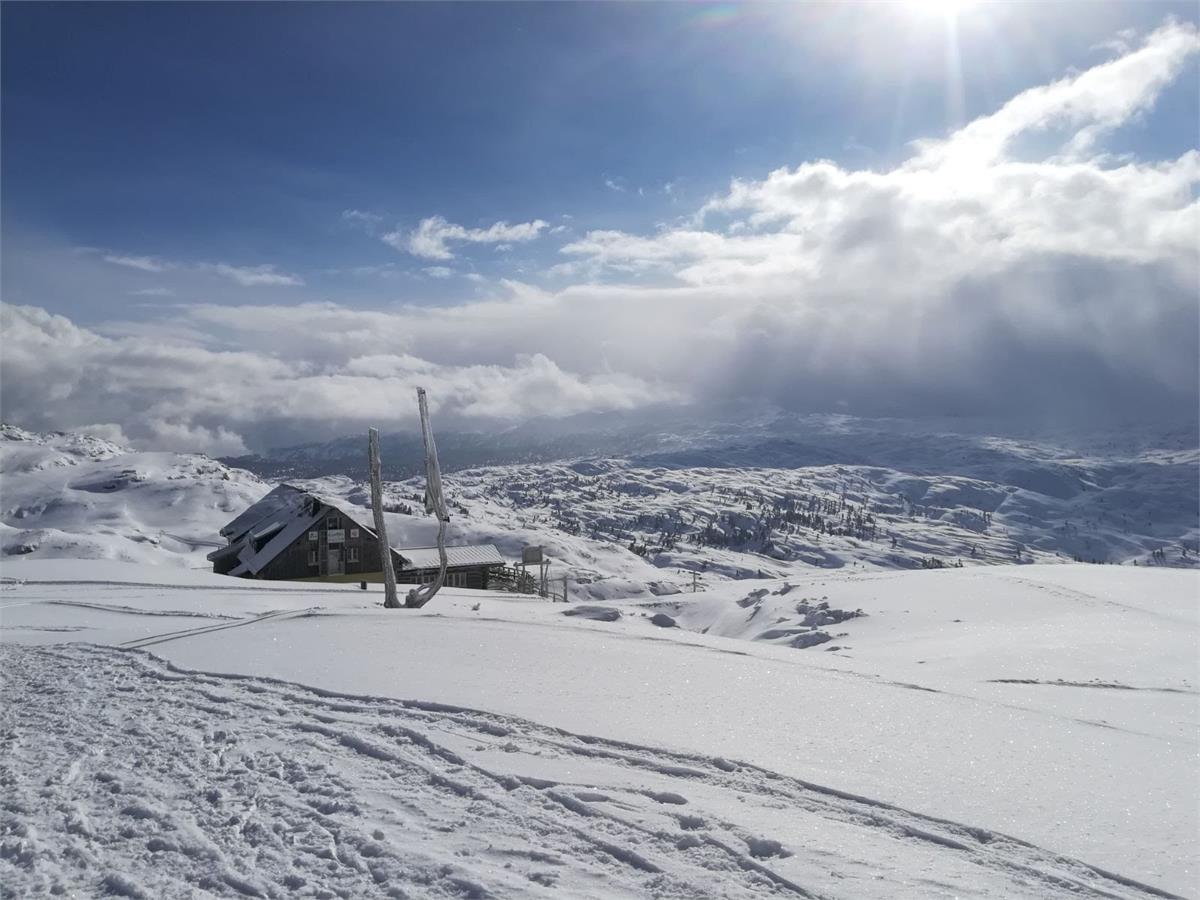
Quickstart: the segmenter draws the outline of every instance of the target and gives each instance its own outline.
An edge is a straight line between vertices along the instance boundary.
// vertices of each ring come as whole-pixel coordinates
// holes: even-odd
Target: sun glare
[[[974,0],[905,0],[909,9],[920,15],[934,17],[954,18],[967,8],[973,5]]]

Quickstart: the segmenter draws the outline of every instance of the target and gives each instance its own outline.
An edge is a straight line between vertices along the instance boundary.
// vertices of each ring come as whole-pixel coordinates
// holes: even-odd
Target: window
[[[352,540],[353,539],[359,538],[359,529],[355,528],[349,530],[349,535]]]
[[[336,515],[329,515],[326,521],[327,529],[339,529],[341,526],[340,517]]]
[[[348,547],[346,561],[349,562],[359,562],[359,549],[356,547]]]
[[[310,567],[318,565],[318,550],[309,550],[308,555],[308,564]]]
[[[319,539],[319,535],[318,531],[308,531],[308,540],[311,542],[317,542]]]

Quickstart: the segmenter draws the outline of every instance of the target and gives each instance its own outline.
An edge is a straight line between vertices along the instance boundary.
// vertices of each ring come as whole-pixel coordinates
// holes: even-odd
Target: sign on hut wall
[[[328,544],[342,544],[345,540],[345,529],[331,529],[327,531],[327,540]]]

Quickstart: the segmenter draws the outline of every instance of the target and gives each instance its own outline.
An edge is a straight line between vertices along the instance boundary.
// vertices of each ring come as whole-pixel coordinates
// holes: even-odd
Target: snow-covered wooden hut
[[[220,533],[227,545],[207,555],[215,573],[238,577],[278,580],[382,581],[379,541],[373,528],[365,523],[371,520],[370,510],[356,507],[287,484],[278,486],[222,528]],[[447,546],[447,586],[488,588],[490,573],[506,564],[494,544]],[[398,582],[425,583],[433,580],[439,565],[437,548],[392,548],[391,552]]]

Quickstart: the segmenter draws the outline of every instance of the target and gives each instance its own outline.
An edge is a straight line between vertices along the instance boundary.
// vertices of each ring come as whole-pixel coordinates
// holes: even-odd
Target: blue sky
[[[1077,115],[1071,99],[1048,108],[1051,130],[1021,118],[996,164],[1062,163],[1058,148],[1076,129],[1087,140],[1087,163],[1113,179],[1123,160],[1146,165],[1185,158],[1197,134],[1196,5],[1189,3],[1000,3],[899,0],[891,3],[737,4],[282,4],[5,4],[3,10],[3,301],[40,309],[112,339],[170,339],[188,347],[292,354],[205,310],[213,306],[242,310],[243,323],[268,310],[330,303],[351,311],[399,311],[411,306],[486,309],[488,304],[633,288],[725,290],[769,275],[770,285],[720,300],[729,307],[792,288],[815,296],[829,287],[829,260],[790,238],[826,226],[831,246],[844,246],[842,231],[897,237],[881,249],[897,253],[906,216],[889,207],[917,182],[897,180],[917,154],[912,141],[941,141],[1022,96],[1139,51],[1165,59],[1164,76],[1097,75],[1132,85],[1129,105]],[[801,171],[824,160],[849,181],[837,209],[861,195],[854,179],[893,172],[897,179],[869,203],[885,220],[826,221],[827,204],[797,213],[774,233],[780,198],[766,198],[774,170]],[[522,355],[543,354],[558,369],[586,379],[633,373],[613,355],[557,357],[551,343],[530,339],[492,348],[480,332],[456,352],[405,347],[414,358],[464,371],[475,365],[519,367]],[[685,376],[658,365],[635,374],[648,396],[689,395]],[[306,372],[346,362],[329,348],[304,346]],[[1115,201],[1092,194],[1099,223],[1117,215]],[[735,200],[737,179],[755,199]],[[735,267],[755,254],[753,272]],[[804,314],[824,315],[813,298]],[[661,308],[649,292],[642,308]],[[1042,224],[1065,219],[1047,210]]]
[[[348,208],[379,215],[386,230],[437,214],[466,227],[540,219],[573,227],[643,229],[689,212],[734,177],[759,177],[778,167],[820,157],[873,167],[896,161],[907,142],[957,125],[948,93],[943,19],[904,3],[757,6],[664,4],[13,4],[5,7],[3,37],[4,225],[11,239],[28,230],[127,254],[276,266],[332,293],[346,280],[321,270],[389,264],[419,272],[419,263],[368,237],[341,217]],[[1123,29],[1151,27],[1171,13],[1195,16],[1194,4],[1138,3],[1113,5],[1071,3],[966,6],[959,14],[962,119],[989,112],[1019,90],[1102,58],[1101,44]],[[1195,138],[1171,107],[1195,100],[1183,83],[1134,139],[1174,150]],[[344,284],[361,302],[444,298],[453,287],[424,282],[374,285]],[[492,245],[466,251],[473,265],[488,274],[505,274]],[[549,241],[517,252],[511,266],[553,255]],[[106,298],[82,318],[113,314],[116,298]]]

